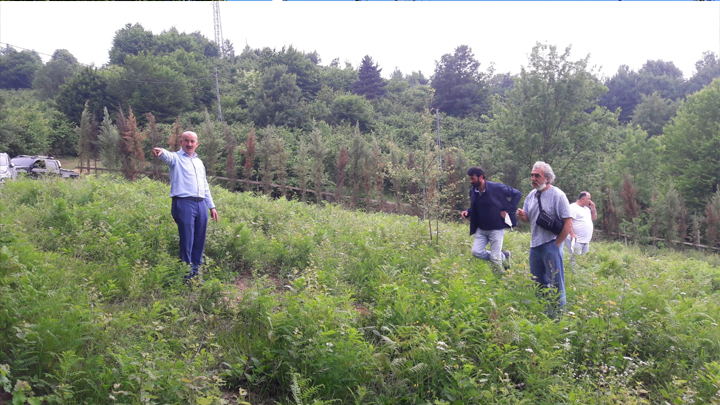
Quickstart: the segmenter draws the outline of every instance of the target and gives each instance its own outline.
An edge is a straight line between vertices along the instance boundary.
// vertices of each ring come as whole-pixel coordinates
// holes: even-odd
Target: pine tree
[[[99,130],[97,147],[102,164],[109,169],[117,169],[120,165],[121,158],[119,150],[119,134],[117,128],[112,123],[107,108],[104,108],[104,117]]]
[[[368,157],[367,144],[363,138],[358,126],[356,124],[350,146],[349,155],[350,163],[348,172],[349,171],[350,180],[352,187],[352,192],[351,207],[356,207],[357,205],[361,185],[365,183],[365,179],[368,177],[366,169]]]
[[[702,216],[694,214],[691,218],[692,220],[692,241],[694,245],[699,245],[701,242],[701,228],[703,220]]]
[[[87,172],[90,173],[90,160],[93,156],[96,149],[94,145],[97,141],[97,123],[94,119],[92,114],[89,110],[88,106],[88,102],[86,102],[85,107],[81,115],[80,126],[75,129],[78,135],[78,157],[81,167],[83,160],[87,160]]]
[[[148,135],[151,145],[155,147],[160,144],[160,134],[157,128],[155,118],[152,113],[147,113],[146,116],[148,120],[150,128],[150,131]],[[162,162],[158,159],[151,159],[152,171],[152,177],[155,179],[160,179],[161,174],[162,170]]]
[[[711,198],[708,202],[705,209],[706,237],[707,243],[709,247],[714,247],[720,239],[720,190],[718,190]]]
[[[371,178],[373,183],[374,193],[375,196],[378,201],[377,207],[377,211],[384,211],[385,207],[384,187],[385,177],[385,159],[382,154],[382,152],[376,138],[373,138],[373,141],[371,145],[372,165],[373,170]]]
[[[672,183],[671,183],[665,196],[663,207],[664,212],[661,216],[661,225],[664,237],[670,246],[678,237],[677,231],[678,229],[679,215],[682,202],[679,194]]]
[[[274,175],[275,169],[274,171],[273,154],[274,154],[273,145],[274,130],[273,127],[266,128],[257,149],[261,159],[262,180],[264,192],[267,195],[271,194],[271,185]]]
[[[611,186],[603,186],[601,189],[601,194],[606,197],[603,202],[603,209],[602,224],[606,235],[611,236],[619,231],[617,213],[614,200],[615,199],[614,192]]]
[[[346,174],[345,172],[349,161],[349,157],[348,152],[344,145],[342,145],[338,154],[337,167],[336,181],[335,198],[336,203],[341,204],[342,202],[343,190],[345,179]]]
[[[297,160],[294,169],[296,175],[298,179],[298,184],[300,189],[301,195],[301,200],[303,203],[306,202],[306,192],[308,177],[310,170],[308,155],[309,149],[308,145],[304,141],[300,141],[298,151]]]
[[[120,137],[119,147],[122,157],[122,169],[124,174],[127,179],[133,181],[136,179],[137,173],[142,167],[144,160],[144,154],[142,148],[142,142],[146,137],[137,127],[137,123],[131,107],[129,108],[127,119],[123,112],[119,109],[118,126]]]
[[[407,187],[407,191],[408,197],[410,201],[411,207],[411,215],[418,215],[419,211],[418,210],[419,190],[418,183],[414,174],[408,181]],[[415,161],[415,155],[413,151],[408,152],[407,170],[411,173],[414,173],[417,169]]]
[[[281,190],[281,195],[286,198],[287,190],[286,191],[287,175],[287,161],[289,157],[289,153],[285,149],[285,143],[283,139],[275,134],[271,141],[271,146],[274,159],[274,168]]]
[[[214,123],[207,109],[204,110],[204,120],[201,127],[201,132],[200,141],[203,145],[202,149],[204,153],[203,160],[207,169],[207,174],[210,176],[215,176],[216,166],[219,160],[221,153],[222,142],[215,132]]]
[[[385,94],[386,81],[381,77],[381,70],[368,54],[363,59],[359,68],[358,79],[353,85],[353,93],[355,94],[362,95],[371,100],[383,97]]]
[[[245,163],[243,169],[244,178],[248,181],[247,188],[250,189],[251,187],[249,181],[251,180],[253,169],[254,163],[254,159],[256,150],[255,131],[253,126],[250,131],[247,139],[245,143],[244,151],[245,157]]]
[[[317,204],[320,204],[322,200],[322,194],[324,174],[324,160],[328,150],[324,143],[321,130],[315,126],[313,122],[313,129],[310,135],[310,143],[309,152],[312,157],[312,165],[313,179],[315,190]]]
[[[392,170],[391,179],[393,187],[393,191],[395,195],[395,212],[399,215],[402,211],[402,190],[401,181],[400,177],[396,171],[401,165],[401,152],[397,146],[391,143],[390,146],[390,152],[391,172]]]
[[[170,151],[173,152],[180,150],[181,146],[182,134],[183,132],[181,128],[181,118],[182,117],[178,116],[173,126],[170,136],[168,140],[168,146]]]
[[[636,198],[636,191],[628,174],[625,174],[623,181],[623,188],[621,192],[621,196],[623,201],[623,209],[626,215],[626,219],[630,222],[639,215],[639,210]]]
[[[236,144],[235,140],[231,135],[228,127],[226,123],[223,123],[226,147],[227,151],[226,165],[225,166],[226,175],[229,179],[230,191],[235,190],[237,175],[237,171],[235,163],[235,154]]]
[[[680,242],[680,247],[684,247],[684,243],[688,235],[688,214],[684,200],[681,195],[678,194],[679,202],[679,209],[677,218],[677,236]]]

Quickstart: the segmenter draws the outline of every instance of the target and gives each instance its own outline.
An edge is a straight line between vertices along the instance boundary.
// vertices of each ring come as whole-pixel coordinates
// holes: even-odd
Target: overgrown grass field
[[[568,313],[557,322],[546,317],[527,268],[529,233],[507,233],[505,243],[515,256],[512,270],[499,277],[486,263],[470,257],[471,238],[465,224],[441,222],[439,247],[430,246],[427,224],[414,217],[357,212],[213,190],[221,221],[209,225],[203,283],[184,284],[185,268],[176,262],[177,236],[166,185],[146,179],[131,183],[110,176],[89,177],[76,181],[47,180],[10,182],[0,189],[0,390],[0,402],[37,404],[537,404],[720,404],[720,258],[695,252],[645,252],[616,243],[593,243],[590,255],[578,258],[578,269],[567,273]]]

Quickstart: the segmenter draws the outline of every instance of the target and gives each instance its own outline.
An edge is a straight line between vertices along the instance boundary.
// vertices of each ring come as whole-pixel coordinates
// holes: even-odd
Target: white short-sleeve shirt
[[[594,228],[592,220],[591,211],[589,207],[582,207],[575,203],[569,205],[571,216],[573,223],[573,230],[576,236],[576,241],[579,243],[588,243],[591,241]]]

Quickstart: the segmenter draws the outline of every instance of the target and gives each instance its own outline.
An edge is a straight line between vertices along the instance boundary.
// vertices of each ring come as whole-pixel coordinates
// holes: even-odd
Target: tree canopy
[[[33,83],[33,88],[37,90],[40,96],[46,98],[53,98],[58,94],[60,87],[80,69],[80,65],[75,57],[67,50],[61,49],[55,51],[50,61],[36,71]]]
[[[378,67],[378,64],[373,62],[373,59],[368,55],[366,55],[361,62],[358,73],[358,80],[353,85],[353,93],[363,96],[370,100],[383,97],[385,93],[386,82],[381,76],[382,69]]]
[[[673,122],[665,128],[664,142],[667,147],[666,154],[666,171],[682,193],[689,205],[696,208],[701,208],[710,196],[717,191],[720,185],[720,113],[720,79],[715,79],[712,83],[698,92],[688,96],[686,102],[681,105]]]
[[[451,116],[467,116],[471,114],[480,115],[488,110],[488,92],[484,74],[480,72],[480,64],[475,58],[471,48],[465,44],[456,48],[453,54],[446,54],[441,57],[440,62],[436,61],[435,73],[431,78],[432,86],[435,90],[435,97],[432,106]]]
[[[9,46],[5,48],[0,49],[0,88],[5,89],[15,89],[32,88],[32,85],[36,71],[42,67],[42,61],[39,55],[34,51],[24,50],[20,52]]]
[[[512,90],[507,91],[505,99],[496,101],[492,113],[491,130],[505,141],[509,158],[522,167],[531,167],[535,161],[541,160],[553,165],[559,180],[567,181],[573,176],[567,176],[571,172],[579,175],[589,160],[596,158],[606,145],[608,129],[616,120],[616,116],[597,104],[597,100],[607,90],[588,69],[588,57],[574,61],[570,60],[570,46],[561,55],[555,46],[545,45],[537,43],[530,54],[528,66],[522,68]]]

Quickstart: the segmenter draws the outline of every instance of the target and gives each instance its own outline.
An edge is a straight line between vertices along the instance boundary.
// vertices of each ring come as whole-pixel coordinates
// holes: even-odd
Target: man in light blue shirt
[[[208,219],[208,209],[210,209],[211,218],[217,222],[218,216],[206,178],[205,167],[195,152],[198,145],[197,134],[190,131],[182,133],[181,150],[174,153],[161,148],[153,148],[153,154],[168,165],[171,188],[170,193],[172,200],[172,216],[178,226],[180,240],[179,245],[179,258],[191,266],[191,273],[185,278],[191,278],[198,274],[198,269],[202,262]]]

